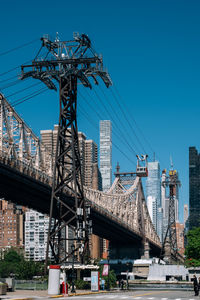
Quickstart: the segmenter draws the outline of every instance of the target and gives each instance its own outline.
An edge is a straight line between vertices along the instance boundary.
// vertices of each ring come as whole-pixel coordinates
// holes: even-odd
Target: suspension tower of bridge
[[[114,174],[118,182],[116,189],[116,192],[120,194],[121,193],[125,192],[127,188],[134,184],[136,177],[138,177],[140,182],[142,177],[147,177],[148,175],[148,170],[147,159],[148,155],[141,155],[141,158],[138,154],[137,157],[137,163],[136,172],[120,172],[120,167],[118,163],[117,164],[116,171]],[[145,234],[145,224],[143,206],[144,206],[142,202],[144,201],[145,203],[145,199],[140,199],[137,203],[138,208],[137,212],[138,216],[138,227],[140,231],[142,237],[142,241],[140,251],[140,257],[148,259],[149,257],[149,250],[150,250],[148,241],[147,240]]]
[[[40,49],[32,64],[21,66],[22,73],[21,80],[31,77],[42,81],[50,89],[57,90],[56,83],[59,83],[59,108],[60,106],[58,134],[53,177],[50,212],[48,240],[47,249],[46,262],[48,258],[49,245],[56,263],[60,264],[76,251],[83,256],[87,248],[88,238],[90,229],[89,214],[89,208],[84,197],[81,169],[81,165],[79,149],[77,122],[77,84],[78,80],[86,87],[92,88],[89,77],[93,79],[95,84],[98,84],[97,77],[101,77],[107,88],[112,84],[109,75],[103,68],[103,63],[102,58],[95,53],[91,45],[90,39],[84,34],[80,35],[76,33],[73,40],[67,41],[60,41],[58,37],[52,42],[47,35],[41,38],[42,44]],[[73,241],[75,241],[75,250],[70,250],[66,248],[66,235],[65,231],[66,225],[74,230],[75,234]],[[74,204],[72,207],[68,205],[65,198],[68,193],[74,200]],[[53,214],[56,218],[52,218]]]
[[[167,264],[172,264],[172,263],[182,259],[179,254],[178,252],[177,243],[176,226],[175,209],[175,204],[176,190],[179,185],[180,187],[180,182],[178,179],[176,170],[171,169],[169,172],[169,177],[166,178],[166,181],[163,182],[163,186],[168,186],[169,188],[169,201],[168,220],[168,224],[163,243],[161,250],[161,253],[160,258],[165,260]]]

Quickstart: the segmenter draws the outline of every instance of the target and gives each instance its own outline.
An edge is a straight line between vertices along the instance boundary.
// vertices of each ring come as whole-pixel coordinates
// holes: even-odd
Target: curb
[[[57,295],[47,296],[49,295],[41,297],[42,298],[57,298],[68,297],[72,297],[84,295],[101,294],[113,292],[115,291],[100,291],[98,292],[92,292],[78,293],[70,294],[62,295],[64,294]],[[17,298],[11,298],[7,297],[9,298],[3,297],[5,298],[0,298],[2,300],[30,300],[34,300],[37,298],[33,297]]]

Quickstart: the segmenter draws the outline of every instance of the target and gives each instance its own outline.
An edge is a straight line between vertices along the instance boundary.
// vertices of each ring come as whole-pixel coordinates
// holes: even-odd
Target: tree
[[[189,231],[187,235],[187,244],[185,252],[186,258],[186,262],[185,262],[187,266],[200,266],[200,226]]]
[[[116,285],[116,279],[117,281],[116,275],[114,271],[115,270],[109,270],[109,286],[111,287],[115,287]],[[108,276],[102,276],[103,267],[101,264],[100,269],[100,278],[106,279],[105,280],[105,285],[107,289],[108,286]]]
[[[18,250],[19,249],[11,248],[4,253],[4,259],[0,260],[0,277],[4,278],[6,277],[10,277],[13,273],[16,279],[21,279],[28,280],[33,278],[33,276],[43,276],[44,274],[44,264],[40,262],[28,261],[25,260],[23,256]]]
[[[24,259],[23,255],[18,253],[16,249],[12,248],[10,249],[6,252],[5,252],[4,256],[4,260],[9,263],[9,262],[12,263],[19,263],[24,260]]]

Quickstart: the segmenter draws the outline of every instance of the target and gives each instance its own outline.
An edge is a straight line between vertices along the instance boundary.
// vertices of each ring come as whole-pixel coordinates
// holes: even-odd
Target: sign
[[[108,264],[104,264],[103,271],[102,272],[102,276],[108,276]]]
[[[97,271],[92,271],[91,274],[91,291],[99,291],[99,272]]]
[[[83,277],[83,281],[91,281],[91,277]]]

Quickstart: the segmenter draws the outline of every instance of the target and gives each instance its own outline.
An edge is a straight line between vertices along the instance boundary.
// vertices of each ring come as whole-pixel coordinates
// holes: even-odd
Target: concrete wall
[[[188,276],[189,279],[189,273],[187,269],[182,265],[162,265],[154,264],[149,266],[149,274],[147,280],[155,280],[164,281],[169,280],[169,277],[180,278],[181,276],[182,280],[186,280]]]

